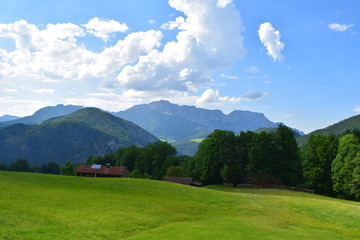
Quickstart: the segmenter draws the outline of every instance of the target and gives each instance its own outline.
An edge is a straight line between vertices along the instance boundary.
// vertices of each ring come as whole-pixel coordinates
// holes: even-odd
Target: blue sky
[[[112,111],[124,110],[134,105],[164,99],[182,105],[191,105],[211,109],[220,109],[227,113],[237,109],[263,112],[271,121],[282,122],[305,132],[313,131],[360,113],[360,100],[358,96],[360,84],[359,48],[360,2],[356,0],[331,1],[247,0],[154,0],[89,1],[1,0],[0,6],[0,116],[7,114],[21,116],[30,115],[41,107],[59,104],[73,104],[98,107]]]

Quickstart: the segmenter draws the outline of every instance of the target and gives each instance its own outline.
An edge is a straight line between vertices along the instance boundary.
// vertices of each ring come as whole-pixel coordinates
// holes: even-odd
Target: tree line
[[[120,148],[116,151],[102,156],[92,156],[87,159],[87,164],[110,164],[114,166],[126,166],[131,173],[131,177],[162,180],[165,176],[191,177],[205,184],[220,184],[224,182],[235,184],[244,183],[262,185],[283,185],[313,189],[320,194],[349,199],[360,200],[360,131],[352,131],[343,136],[327,135],[311,135],[306,145],[299,148],[292,130],[285,126],[279,125],[275,132],[242,132],[237,135],[233,131],[216,130],[200,143],[197,152],[193,157],[185,156],[176,156],[176,149],[168,143],[160,141],[141,147],[133,146]],[[18,159],[7,167],[0,163],[0,169],[16,171],[30,171],[48,173],[72,175],[76,166],[69,160],[61,167],[51,162],[39,167],[32,167],[23,159]]]

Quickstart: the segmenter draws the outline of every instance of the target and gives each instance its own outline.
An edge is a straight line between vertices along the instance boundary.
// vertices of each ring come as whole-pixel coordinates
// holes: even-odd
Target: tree
[[[7,165],[3,163],[0,162],[0,170],[8,170]]]
[[[47,163],[42,165],[40,169],[41,174],[42,173],[53,174],[59,174],[60,172],[60,167],[57,163],[53,162],[49,162]]]
[[[309,139],[307,144],[301,149],[301,155],[303,171],[304,185],[305,187],[313,189],[318,193],[328,195],[333,195],[333,189],[331,177],[331,165],[337,154],[337,148],[338,143],[337,138],[333,135],[328,136],[326,135],[311,135]]]
[[[237,139],[235,135],[232,131],[216,130],[211,134],[199,144],[198,152],[195,156],[195,169],[199,176],[199,180],[207,184],[221,183],[222,181],[221,170],[226,163],[230,167],[232,171],[229,175],[232,175],[232,181],[236,181],[239,174],[237,170],[238,163],[237,165],[236,163],[238,159],[237,144]]]
[[[333,187],[334,191],[338,194],[338,196],[343,198],[359,200],[360,198],[360,148],[359,141],[354,134],[347,134],[340,138],[339,142],[338,153],[336,157],[332,163],[332,179],[334,184]]]
[[[10,170],[12,171],[25,172],[29,172],[31,169],[31,167],[27,160],[22,158],[19,158],[15,160],[10,166]]]
[[[289,185],[296,186],[300,184],[302,175],[301,168],[298,145],[294,136],[294,132],[290,128],[283,125],[279,125],[275,134],[275,143],[278,149],[277,163],[275,165],[277,166],[276,170],[277,176],[285,185]]]
[[[183,167],[177,166],[172,165],[167,169],[166,174],[164,178],[169,177],[184,177],[185,175],[182,168]]]
[[[74,175],[74,168],[73,163],[69,160],[61,167],[60,171],[62,175]]]

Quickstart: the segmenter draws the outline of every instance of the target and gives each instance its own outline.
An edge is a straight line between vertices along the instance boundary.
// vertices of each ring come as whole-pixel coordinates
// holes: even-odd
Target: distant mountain
[[[62,116],[76,111],[83,108],[83,106],[67,105],[65,106],[61,104],[59,104],[59,105],[42,108],[35,112],[33,115],[8,121],[0,122],[0,127],[9,126],[13,124],[19,123],[26,124],[37,124],[42,122],[51,118]]]
[[[360,130],[360,115],[357,115],[346,119],[334,124],[322,129],[316,130],[297,139],[299,145],[301,146],[307,143],[307,142],[311,135],[322,134],[328,135],[333,134],[339,136],[343,135],[347,133],[347,131],[356,130],[356,129]]]
[[[182,140],[192,138],[203,138],[216,129],[229,130],[239,133],[241,131],[253,131],[261,127],[276,127],[277,124],[269,120],[261,113],[236,110],[227,115],[219,110],[210,110],[199,108],[192,106],[181,106],[165,101],[159,101],[146,104],[137,105],[127,110],[119,112],[113,114],[133,122],[160,138],[167,140]]]
[[[63,164],[68,160],[78,163],[85,162],[88,157],[94,155],[102,155],[114,151],[120,147],[134,145],[141,146],[145,146],[150,143],[158,140],[157,138],[138,126],[130,122],[112,115],[96,108],[84,108],[72,113],[64,116],[51,119],[35,125],[16,124],[0,129],[0,162],[9,163],[18,158],[26,158],[30,163],[38,165],[51,161]]]
[[[268,133],[276,132],[277,128],[278,127],[268,127],[264,128],[260,128],[254,131],[257,133],[265,132]],[[296,129],[292,129],[294,133],[294,137],[297,138],[298,138],[304,135],[304,133]]]
[[[5,115],[0,117],[0,122],[2,122],[14,120],[21,118],[20,117],[8,115]]]

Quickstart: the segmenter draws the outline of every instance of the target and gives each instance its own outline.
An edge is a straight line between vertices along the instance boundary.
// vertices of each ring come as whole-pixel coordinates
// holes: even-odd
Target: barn
[[[96,177],[115,177],[126,178],[130,177],[130,174],[126,167],[120,166],[112,166],[108,165],[106,166],[95,164],[91,165],[79,165],[75,172],[77,176]]]

